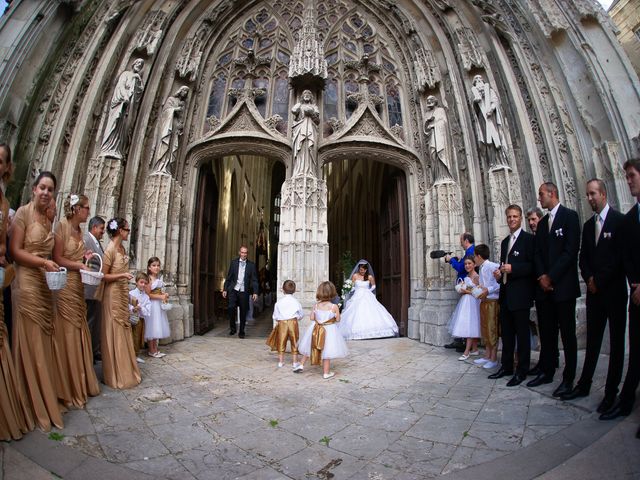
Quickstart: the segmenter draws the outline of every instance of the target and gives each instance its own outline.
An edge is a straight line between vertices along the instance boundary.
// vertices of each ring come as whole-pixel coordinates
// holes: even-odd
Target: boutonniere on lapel
[[[556,230],[555,229],[555,233],[556,237],[563,237],[563,230],[564,229],[560,228]]]
[[[610,240],[611,236],[611,232],[603,232],[603,238],[607,239],[608,237]]]
[[[518,255],[519,257],[519,251],[512,251],[512,255],[517,257]]]

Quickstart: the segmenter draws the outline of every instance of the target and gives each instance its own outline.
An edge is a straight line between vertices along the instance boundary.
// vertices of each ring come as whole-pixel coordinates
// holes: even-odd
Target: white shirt
[[[513,249],[513,246],[517,240],[520,233],[521,233],[522,229],[522,227],[520,227],[514,232],[509,235],[513,237],[513,240],[511,242],[511,246]]]
[[[601,226],[603,226],[607,216],[608,212],[610,208],[608,204],[608,202],[603,209],[598,215],[596,212],[596,216],[599,216],[601,220]]]
[[[147,293],[136,288],[129,292],[129,295],[137,299],[139,308],[138,315],[143,318],[149,318],[151,311],[151,302],[149,297]],[[129,304],[129,311],[133,313],[133,305]]]
[[[244,292],[244,281],[246,265],[246,259],[245,261],[239,260],[239,265],[237,281],[236,285],[234,288],[235,290],[240,292]]]
[[[302,319],[304,315],[302,307],[299,301],[291,294],[285,294],[281,299],[276,302],[273,313],[273,320],[279,321],[280,320],[288,320],[293,318]]]
[[[480,267],[479,278],[479,285],[487,289],[488,293],[487,299],[492,300],[497,300],[499,296],[500,285],[499,284],[493,275],[494,271],[499,268],[499,265],[486,259]]]

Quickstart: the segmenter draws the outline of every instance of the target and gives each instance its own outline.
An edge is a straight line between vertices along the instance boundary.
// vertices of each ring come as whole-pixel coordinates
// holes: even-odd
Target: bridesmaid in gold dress
[[[7,441],[20,438],[35,427],[22,384],[17,383],[13,360],[10,349],[6,326],[4,322],[4,305],[0,300],[0,441]],[[6,267],[6,239],[8,219],[9,204],[4,195],[3,188],[0,188],[0,267]],[[5,187],[11,175],[11,151],[8,145],[0,142],[0,179]],[[2,283],[0,283],[0,299],[2,294]]]
[[[86,222],[89,214],[88,197],[74,194],[68,196],[64,203],[64,217],[55,229],[55,242],[53,252],[54,261],[67,269],[67,284],[58,292],[55,304],[55,332],[54,337],[60,356],[61,363],[57,370],[68,378],[62,384],[68,387],[63,393],[63,400],[66,406],[84,407],[89,396],[97,396],[100,391],[98,381],[93,366],[93,356],[89,331],[86,316],[86,304],[84,300],[84,289],[79,271],[87,268],[83,262],[85,248],[80,224]]]
[[[45,271],[58,271],[59,267],[50,257],[54,243],[51,222],[46,215],[46,211],[54,195],[56,184],[55,176],[51,172],[43,171],[36,179],[33,185],[33,197],[30,203],[19,208],[14,217],[11,228],[10,251],[16,266],[16,277],[12,286],[13,294],[13,347],[14,363],[18,382],[25,386],[28,401],[38,427],[45,431],[50,431],[52,424],[63,429],[62,412],[64,408],[58,401],[57,385],[59,377],[56,367],[57,350],[53,340],[53,332],[54,328],[52,295],[45,280]]]
[[[128,240],[130,230],[128,222],[121,218],[115,218],[107,222],[106,229],[111,239],[103,255],[103,268],[104,278],[97,294],[98,297],[102,288],[101,351],[104,383],[112,388],[123,389],[134,387],[141,382],[141,375],[137,364],[129,318],[129,293],[128,282],[132,277],[128,268],[129,259],[121,242]]]

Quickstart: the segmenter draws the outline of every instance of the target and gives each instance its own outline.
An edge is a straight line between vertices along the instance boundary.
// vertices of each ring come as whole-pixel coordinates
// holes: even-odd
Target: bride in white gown
[[[338,328],[345,339],[352,340],[391,337],[398,336],[398,326],[393,318],[383,305],[378,302],[373,292],[375,288],[375,279],[371,265],[365,260],[360,260],[352,272],[351,278],[355,287],[342,313]]]

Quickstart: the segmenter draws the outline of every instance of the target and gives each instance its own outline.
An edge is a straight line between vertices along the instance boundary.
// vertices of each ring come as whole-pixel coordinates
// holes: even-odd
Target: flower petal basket
[[[89,285],[95,286],[99,285],[104,275],[102,272],[102,259],[100,255],[96,253],[93,253],[92,256],[97,256],[99,260],[100,264],[99,271],[95,271],[83,270],[80,271],[82,283]]]
[[[62,289],[66,285],[67,279],[67,269],[63,267],[60,267],[58,272],[45,272],[46,281],[48,286],[50,290],[58,290]]]

